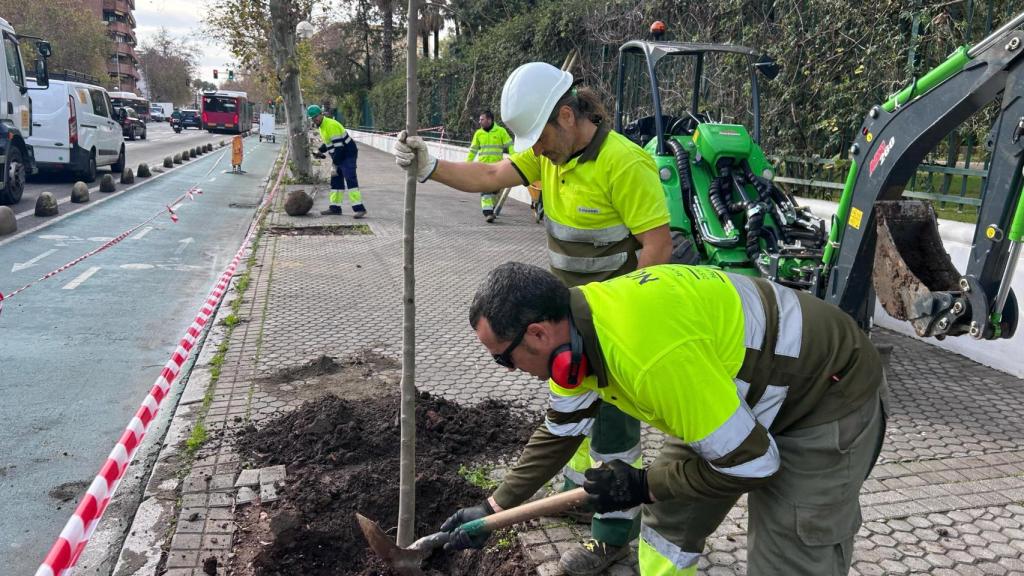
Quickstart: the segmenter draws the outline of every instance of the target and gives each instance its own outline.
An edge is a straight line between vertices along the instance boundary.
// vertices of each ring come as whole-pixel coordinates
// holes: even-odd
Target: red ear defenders
[[[583,348],[582,338],[575,326],[570,315],[569,321],[570,331],[570,343],[561,345],[552,352],[549,361],[549,366],[552,380],[561,387],[569,389],[577,387],[588,373],[588,364]]]

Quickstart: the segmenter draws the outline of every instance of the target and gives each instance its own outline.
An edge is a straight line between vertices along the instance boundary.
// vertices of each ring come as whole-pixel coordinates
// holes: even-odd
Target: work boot
[[[357,219],[361,219],[365,217],[367,213],[366,210],[362,210],[354,212],[354,218]]]
[[[628,555],[629,549],[628,545],[619,547],[589,539],[581,545],[569,549],[560,557],[559,566],[569,576],[592,576],[603,573],[609,566]]]
[[[340,206],[331,205],[327,210],[322,210],[320,215],[342,215],[342,210]]]
[[[495,221],[496,217],[493,213],[490,213],[485,215],[485,219],[487,223],[492,223]]]

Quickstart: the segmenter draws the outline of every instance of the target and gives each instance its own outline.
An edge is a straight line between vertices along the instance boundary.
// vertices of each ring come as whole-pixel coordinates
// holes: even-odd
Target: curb
[[[233,312],[231,304],[240,297],[236,289],[238,280],[245,270],[236,270],[223,299],[208,324],[186,373],[179,375],[186,380],[173,408],[159,424],[167,429],[164,433],[148,436],[134,460],[135,466],[142,465],[132,477],[133,484],[116,493],[110,507],[127,509],[123,517],[108,516],[106,522],[98,528],[84,551],[76,569],[79,573],[156,575],[170,529],[176,524],[174,514],[181,481],[178,475],[181,466],[184,441],[188,438],[212,377],[210,363],[230,329],[221,321]],[[274,182],[273,174],[264,180],[265,194],[269,194]],[[247,267],[252,248],[251,243],[242,255]],[[279,155],[274,165],[284,157]]]
[[[224,299],[213,318],[212,325],[203,341],[200,353],[193,366],[170,422],[166,435],[160,441],[162,445],[139,504],[111,573],[116,576],[156,576],[170,528],[174,526],[177,496],[182,480],[179,476],[185,441],[188,437],[210,381],[209,362],[226,336],[226,327],[220,322],[231,313],[231,304],[240,296],[235,289],[237,284],[237,277],[231,281],[230,298]]]

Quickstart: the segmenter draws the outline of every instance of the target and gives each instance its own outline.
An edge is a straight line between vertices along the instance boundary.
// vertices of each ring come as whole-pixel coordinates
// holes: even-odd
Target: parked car
[[[190,109],[183,109],[181,112],[181,118],[180,120],[182,128],[187,128],[191,127],[199,129],[203,128],[200,114],[198,110]]]
[[[152,106],[150,110],[150,117],[152,121],[157,122],[164,122],[166,119],[163,111],[160,107]]]
[[[34,148],[35,159],[40,169],[72,173],[87,182],[95,181],[97,167],[110,165],[113,172],[121,172],[125,164],[125,148],[120,126],[106,90],[100,86],[78,81],[50,79],[49,89],[32,93],[32,134],[26,142]],[[35,86],[30,79],[29,86]]]
[[[137,138],[146,139],[146,133],[147,129],[145,123],[134,109],[126,106],[117,109],[117,115],[121,125],[123,137],[133,140]]]

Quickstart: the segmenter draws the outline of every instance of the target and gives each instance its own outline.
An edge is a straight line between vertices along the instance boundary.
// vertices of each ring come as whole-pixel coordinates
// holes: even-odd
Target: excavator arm
[[[882,104],[871,108],[851,149],[852,164],[824,255],[817,295],[849,312],[865,330],[870,327],[876,295],[890,314],[912,323],[918,335],[941,337],[968,334],[977,339],[1011,338],[1017,323],[1017,303],[1010,284],[1024,238],[1024,203],[1021,199],[1024,172],[1024,12],[972,48],[960,47],[948,60]],[[943,250],[930,204],[900,198],[921,161],[948,133],[990,104],[998,101],[1000,106],[989,141],[991,156],[968,265],[964,274],[956,270]]]

